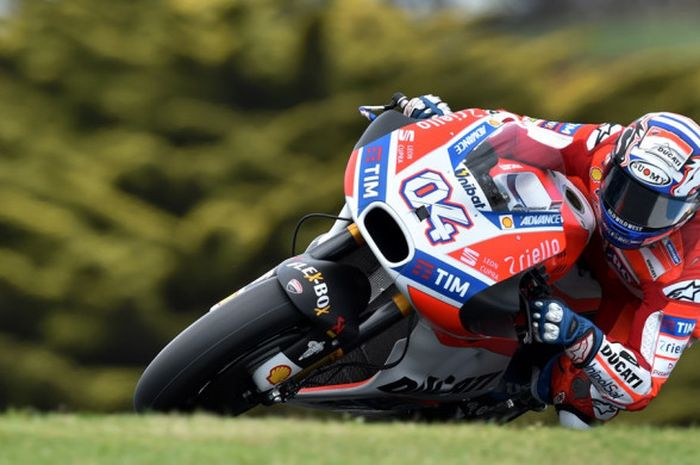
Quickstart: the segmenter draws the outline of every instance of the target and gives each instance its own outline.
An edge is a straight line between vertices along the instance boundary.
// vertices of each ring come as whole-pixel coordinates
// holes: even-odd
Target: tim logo
[[[415,265],[411,271],[412,275],[420,278],[423,280],[429,280],[436,266],[422,259],[418,259]]]
[[[667,315],[663,317],[661,324],[661,332],[673,336],[683,338],[690,336],[694,330],[696,322],[693,320],[670,316]]]
[[[430,170],[425,170],[403,181],[400,191],[402,197],[408,206],[414,210],[425,206],[430,214],[427,219],[428,225],[426,235],[432,244],[448,243],[454,241],[460,227],[466,229],[470,228],[473,224],[464,207],[456,203],[450,202],[452,188],[440,173]]]

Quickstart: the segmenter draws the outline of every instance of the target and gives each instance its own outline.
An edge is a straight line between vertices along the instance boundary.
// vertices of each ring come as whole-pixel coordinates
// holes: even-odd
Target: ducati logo
[[[303,293],[303,287],[300,282],[296,279],[293,279],[288,282],[286,286],[286,290],[291,293],[297,295],[299,295]]]

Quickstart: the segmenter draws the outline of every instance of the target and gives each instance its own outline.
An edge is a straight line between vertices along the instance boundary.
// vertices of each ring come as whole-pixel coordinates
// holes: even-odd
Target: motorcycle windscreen
[[[561,149],[569,143],[570,139],[555,132],[537,127],[528,127],[516,122],[510,122],[505,124],[474,149],[464,161],[464,165],[474,176],[488,198],[492,211],[526,211],[554,209],[558,208],[547,193],[540,176],[517,168],[521,164],[546,170],[550,169],[564,173],[565,167]]]

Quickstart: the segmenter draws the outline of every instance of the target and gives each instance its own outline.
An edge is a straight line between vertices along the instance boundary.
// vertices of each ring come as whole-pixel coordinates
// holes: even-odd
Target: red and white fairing
[[[579,192],[564,176],[530,166],[515,159],[502,159],[490,172],[498,187],[511,198],[507,210],[492,212],[484,193],[472,174],[462,163],[480,143],[499,134],[515,118],[507,113],[472,109],[416,123],[397,130],[354,151],[346,171],[345,184],[346,201],[358,226],[382,265],[416,308],[439,328],[455,336],[467,336],[458,318],[458,309],[478,292],[564,252],[572,235],[565,234],[565,223],[581,232],[576,237],[578,250],[587,240],[596,222],[583,194],[578,193],[581,208],[573,209],[564,199],[564,191]],[[408,242],[409,253],[399,261],[391,261],[384,257],[364,225],[367,214],[376,208],[386,211],[400,227]],[[422,208],[425,214],[422,220],[417,211]]]
[[[516,338],[492,338],[468,332],[459,321],[459,310],[477,293],[546,261],[550,273],[563,275],[581,252],[595,226],[593,214],[582,193],[562,175],[529,165],[517,156],[499,160],[489,173],[500,191],[508,194],[508,207],[493,212],[485,193],[463,162],[485,140],[491,142],[511,124],[517,124],[515,115],[478,110],[466,110],[402,127],[353,151],[345,175],[345,189],[347,208],[383,269],[418,312],[419,320],[411,334],[409,347],[405,348],[406,340],[398,340],[386,362],[402,361],[392,368],[379,371],[369,379],[356,383],[302,389],[293,401],[301,404],[356,402],[360,399],[385,398],[389,394],[426,400],[457,400],[477,396],[494,389],[518,345]],[[407,242],[407,252],[399,257],[386,257],[374,240],[365,220],[376,209],[381,209],[393,219]]]

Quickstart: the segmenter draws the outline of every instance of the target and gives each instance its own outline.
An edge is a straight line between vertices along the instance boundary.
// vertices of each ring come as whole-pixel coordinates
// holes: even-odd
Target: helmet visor
[[[697,205],[697,197],[682,199],[668,197],[643,186],[640,182],[633,179],[621,168],[615,165],[606,177],[602,188],[601,197],[603,206],[616,222],[629,229],[640,231],[649,231],[669,228],[679,223],[695,210]]]

